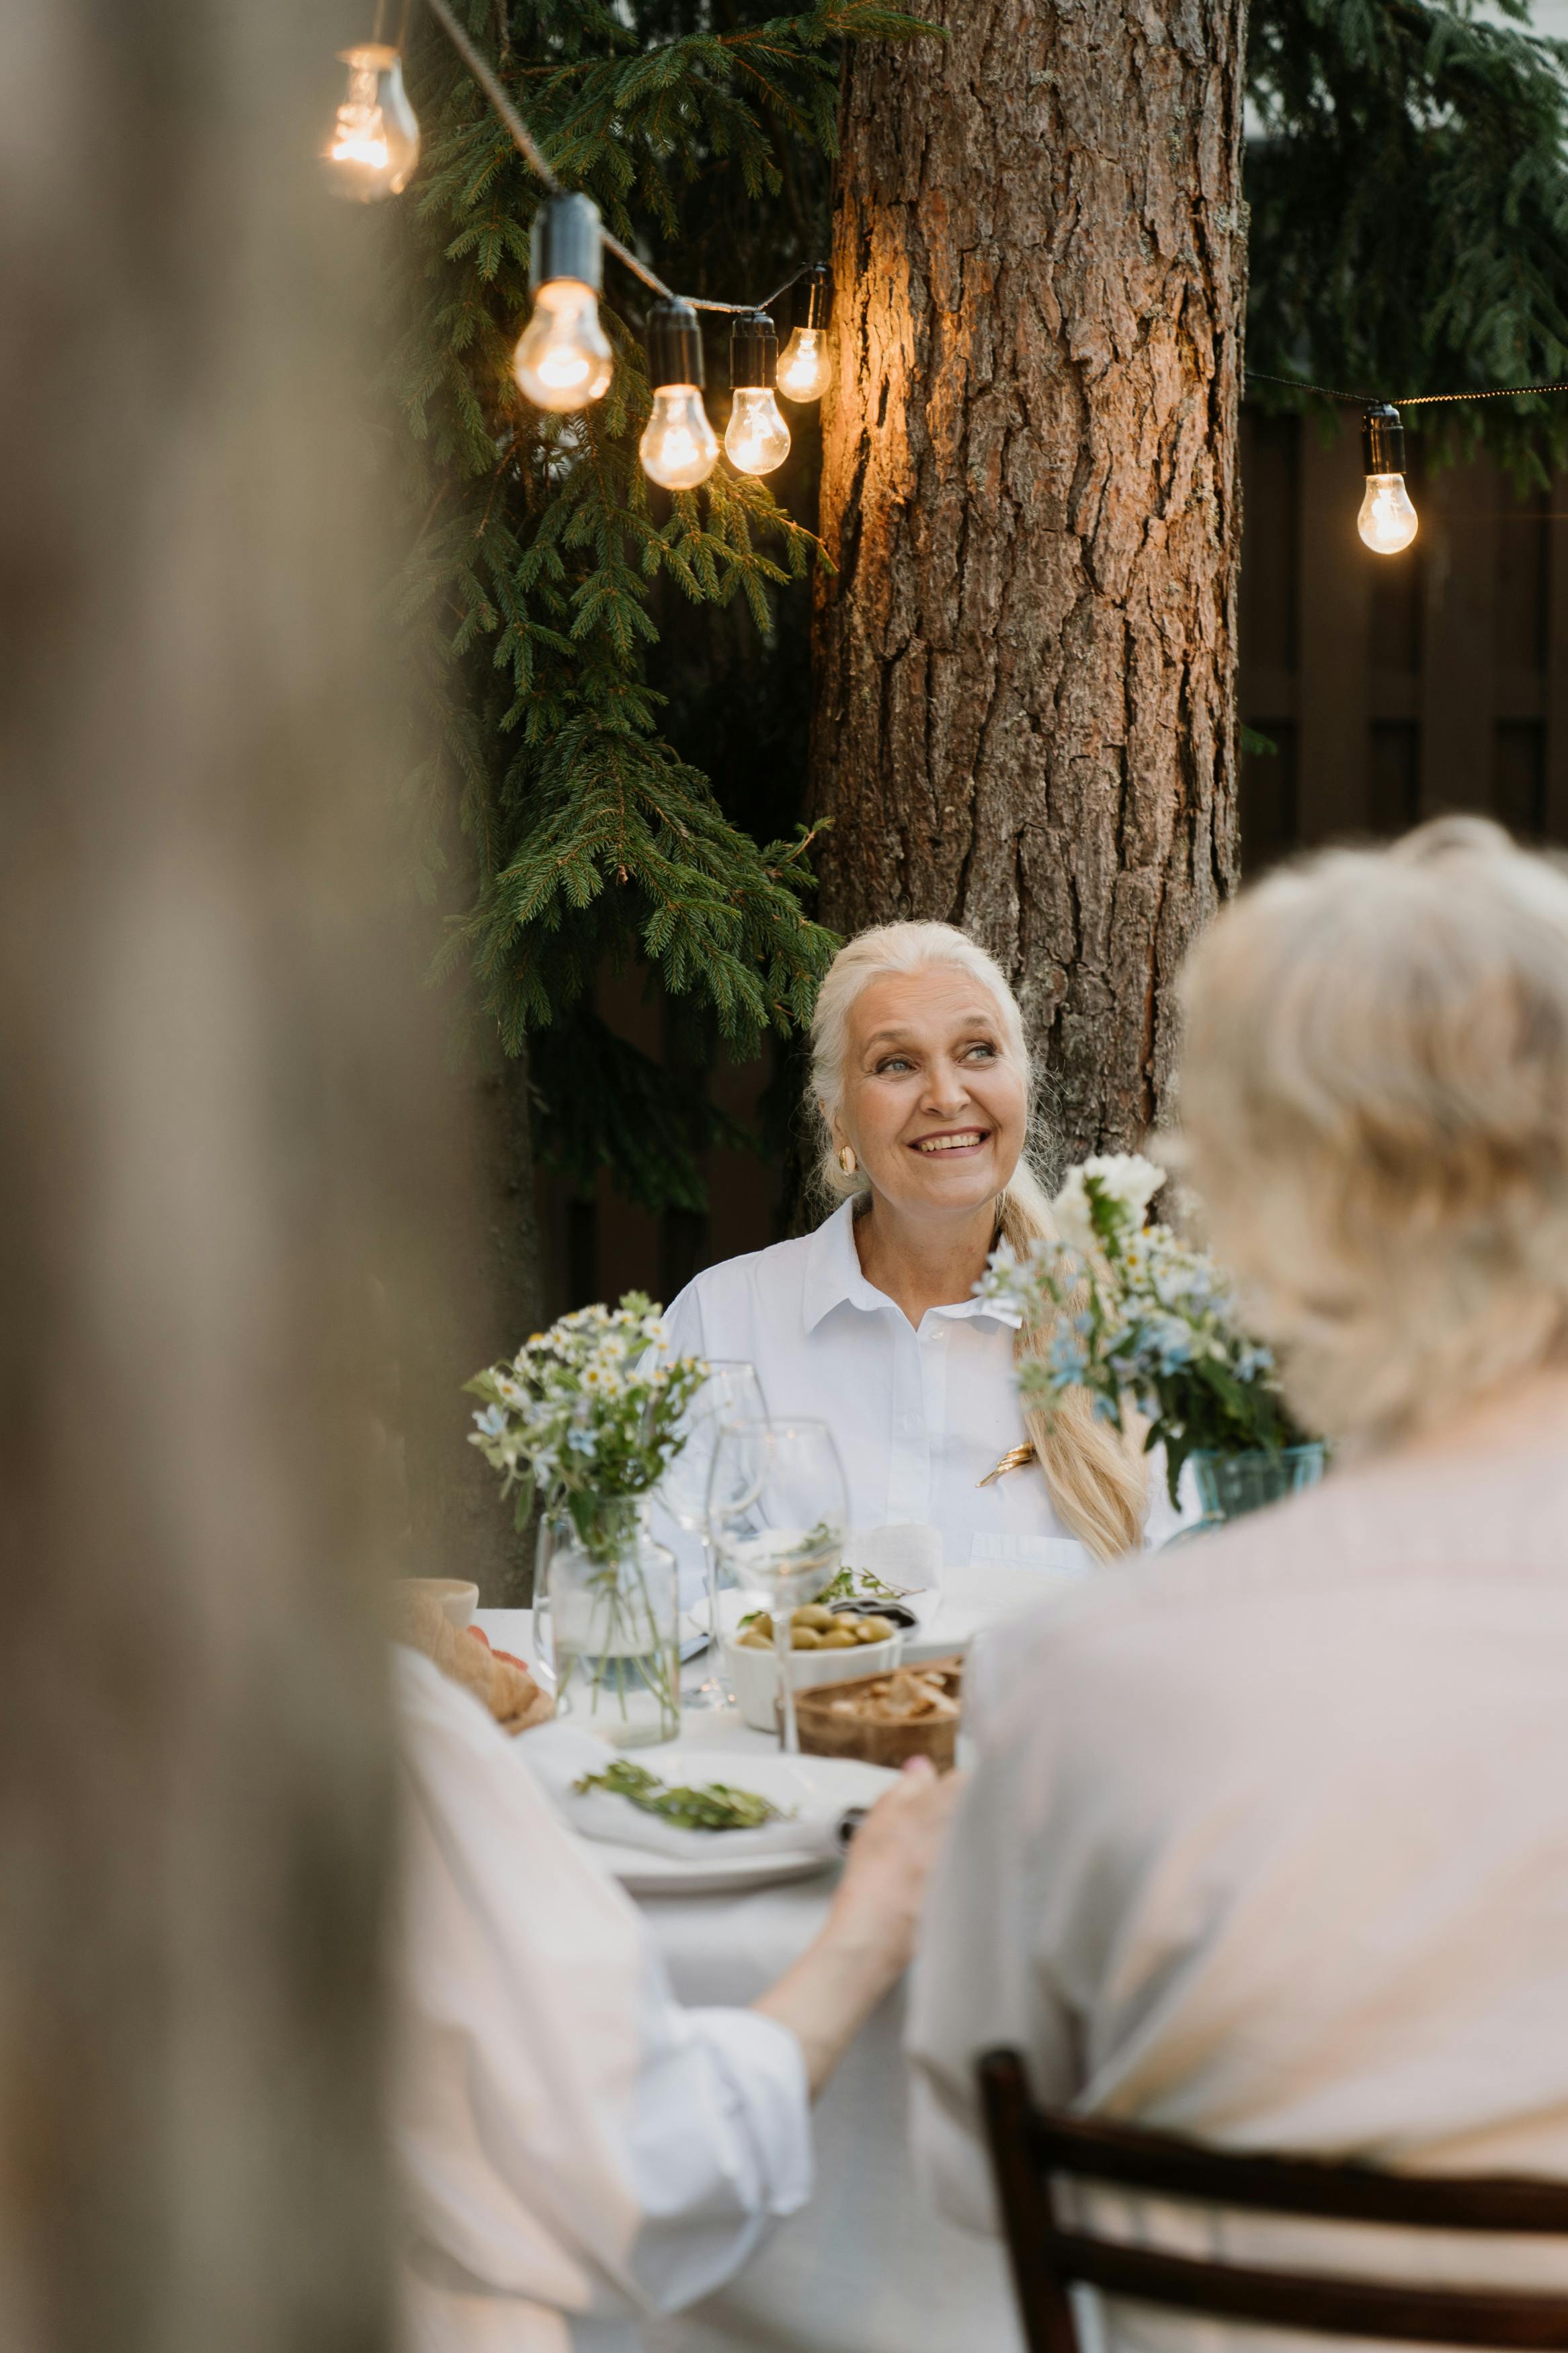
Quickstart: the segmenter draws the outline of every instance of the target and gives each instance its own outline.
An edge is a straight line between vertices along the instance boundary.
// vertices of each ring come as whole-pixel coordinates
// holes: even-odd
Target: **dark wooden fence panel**
[[[1446,808],[1489,811],[1524,839],[1568,842],[1568,481],[1524,498],[1489,460],[1409,477],[1422,527],[1412,549],[1394,558],[1374,556],[1362,545],[1354,527],[1363,480],[1354,426],[1326,431],[1317,422],[1249,417],[1244,423],[1245,524],[1241,630],[1241,712],[1247,728],[1277,748],[1247,752],[1243,782],[1243,867],[1253,874],[1291,849],[1344,837],[1386,837]]]

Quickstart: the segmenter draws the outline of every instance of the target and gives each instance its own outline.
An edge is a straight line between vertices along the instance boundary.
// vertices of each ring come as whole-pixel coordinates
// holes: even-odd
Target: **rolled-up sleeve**
[[[713,2290],[746,2261],[772,2223],[806,2201],[812,2176],[808,2091],[803,2052],[786,2028],[750,2011],[686,2010],[674,1999],[638,1910],[560,1820],[513,1744],[426,1662],[402,1651],[396,1666],[405,1800],[402,1990],[396,2137],[417,2246],[451,2282],[571,2315],[612,2318],[680,2306]]]

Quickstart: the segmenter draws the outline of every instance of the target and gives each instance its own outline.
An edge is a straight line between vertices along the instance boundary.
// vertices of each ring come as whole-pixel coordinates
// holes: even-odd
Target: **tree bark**
[[[388,575],[360,406],[378,347],[354,332],[360,297],[388,268],[384,226],[324,197],[311,154],[342,86],[331,50],[360,26],[308,0],[51,4],[12,12],[0,216],[0,436],[13,463],[0,519],[6,837],[0,877],[0,1487],[7,1573],[0,1683],[0,2346],[33,2353],[369,2353],[391,2342],[391,2215],[384,2157],[384,1957],[391,1841],[374,1300],[391,1278],[418,1290],[425,1233],[447,1182],[429,1113],[440,1074],[432,1021],[388,1018],[422,992],[395,950],[384,632],[372,607]]]
[[[909,915],[959,923],[994,953],[1019,989],[1066,1151],[1129,1147],[1159,1112],[1173,1059],[1173,978],[1190,938],[1236,882],[1235,636],[1239,505],[1237,418],[1246,249],[1240,193],[1242,0],[934,0],[920,13],[951,28],[948,41],[854,47],[847,69],[835,228],[835,379],[824,419],[823,533],[838,571],[817,587],[813,785],[815,810],[834,821],[822,850],[824,916],[843,932]]]

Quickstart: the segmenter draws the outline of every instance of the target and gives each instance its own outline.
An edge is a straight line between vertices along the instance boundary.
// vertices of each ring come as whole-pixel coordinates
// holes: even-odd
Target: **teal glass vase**
[[[1259,1511],[1320,1482],[1323,1474],[1327,1455],[1323,1441],[1311,1441],[1289,1448],[1234,1452],[1197,1450],[1190,1457],[1202,1509],[1201,1518],[1182,1527],[1161,1549],[1167,1550],[1191,1542],[1254,1512]]]

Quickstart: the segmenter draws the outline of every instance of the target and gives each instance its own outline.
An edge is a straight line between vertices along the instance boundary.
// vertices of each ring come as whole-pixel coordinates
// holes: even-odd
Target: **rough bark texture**
[[[825,416],[823,532],[839,570],[818,590],[814,805],[835,822],[822,853],[825,917],[843,931],[906,915],[961,923],[994,951],[1020,989],[1068,1151],[1128,1146],[1158,1112],[1173,1050],[1171,983],[1188,940],[1235,881],[1234,618],[1239,513],[1237,417],[1245,248],[1240,196],[1242,0],[933,1],[920,13],[950,27],[950,40],[850,52],[835,228],[835,384]]]
[[[323,198],[311,153],[342,85],[331,52],[356,26],[310,0],[236,8],[230,0],[53,0],[7,11],[7,134],[0,164],[0,434],[12,462],[0,517],[1,758],[7,803],[0,887],[0,1482],[6,1596],[0,1645],[0,2345],[17,2353],[368,2353],[390,2343],[389,2212],[383,2156],[384,1946],[390,1841],[374,1351],[377,1286],[417,1290],[420,1238],[444,1182],[427,1146],[439,1063],[415,972],[391,955],[387,776],[396,772],[371,600],[388,575],[356,405],[377,361],[351,328],[360,291],[388,266],[384,225]]]

